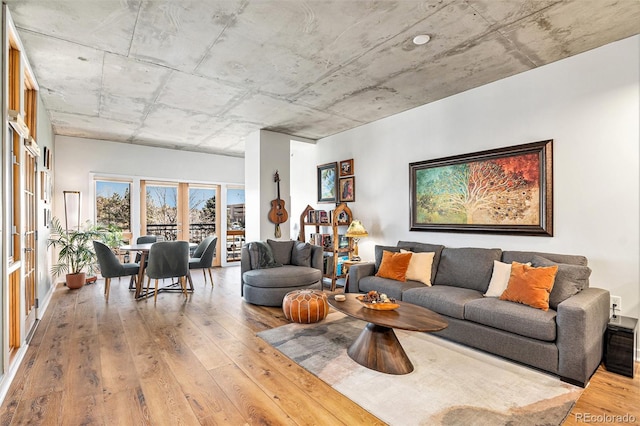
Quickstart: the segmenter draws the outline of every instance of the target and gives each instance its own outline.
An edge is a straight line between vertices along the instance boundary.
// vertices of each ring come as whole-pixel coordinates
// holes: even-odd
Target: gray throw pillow
[[[502,249],[470,248],[444,248],[441,253],[441,256],[434,284],[437,285],[445,285],[476,290],[482,293],[486,293],[492,274],[494,260],[501,260]]]
[[[260,269],[277,267],[282,265],[276,263],[274,259],[272,250],[270,246],[266,243],[262,241],[256,241],[254,242],[250,242],[247,246],[248,251],[250,259],[251,269]]]
[[[285,265],[291,264],[292,251],[295,241],[291,240],[285,241],[279,241],[268,239],[267,242],[272,249],[274,258],[276,262]]]
[[[295,241],[293,247],[291,259],[291,265],[310,267],[311,265],[311,245],[305,242]]]
[[[558,269],[549,299],[549,305],[551,309],[557,310],[557,306],[563,301],[576,294],[588,286],[588,281],[592,270],[586,266],[557,263],[537,255],[532,258],[532,265],[536,267],[546,267],[558,265]]]

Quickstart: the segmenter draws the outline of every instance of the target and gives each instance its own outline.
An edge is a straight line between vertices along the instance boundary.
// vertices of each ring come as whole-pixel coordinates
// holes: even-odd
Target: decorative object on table
[[[283,313],[288,320],[293,322],[306,324],[318,322],[326,318],[329,311],[329,307],[326,294],[323,291],[306,289],[292,291],[286,294],[283,300]]]
[[[635,318],[617,315],[615,315],[610,318],[605,334],[604,357],[604,365],[607,370],[612,372],[633,378],[635,370],[635,355],[638,349],[637,342],[637,338],[638,320]]]
[[[348,159],[350,160],[346,160],[340,161],[339,166],[339,176],[341,177],[354,175],[354,160],[352,159]]]
[[[548,236],[553,236],[552,140],[533,143],[425,161],[410,163],[410,231],[474,232]]]
[[[355,176],[343,178],[339,178],[339,202],[355,202]]]
[[[485,425],[528,424],[533,418],[536,424],[560,425],[582,393],[583,388],[562,382],[559,378],[526,366],[425,333],[395,330],[408,356],[418,364],[412,373],[390,377],[356,363],[348,356],[346,349],[362,332],[363,321],[333,311],[321,322],[314,324],[301,324],[293,323],[260,332],[258,336],[299,365],[389,425],[406,425],[481,424]]]
[[[285,201],[280,198],[280,178],[277,169],[274,175],[274,181],[277,186],[277,198],[271,201],[271,209],[269,212],[268,217],[271,222],[275,224],[275,229],[274,236],[279,239],[281,236],[280,224],[286,222],[288,219],[288,214],[285,208]]]
[[[395,299],[388,298],[386,294],[375,291],[369,291],[367,294],[355,297],[365,308],[376,310],[394,310],[399,308],[399,304],[395,303]]]
[[[353,238],[354,243],[353,248],[353,252],[350,260],[360,260],[358,253],[358,243],[360,239],[368,236],[368,233],[359,219],[354,219],[350,224],[345,234],[346,237]]]
[[[337,164],[334,162],[317,166],[317,200],[319,203],[324,202],[336,202],[338,198],[337,195]]]
[[[92,273],[95,271],[97,259],[92,247],[92,240],[101,240],[105,233],[98,227],[93,226],[88,220],[84,229],[78,225],[77,229],[64,230],[58,218],[53,218],[51,222],[52,229],[48,242],[48,247],[52,246],[59,250],[58,258],[58,262],[53,265],[51,269],[51,273],[56,276],[66,273],[66,284],[68,288],[73,289],[82,287],[88,280],[86,276],[87,272]]]

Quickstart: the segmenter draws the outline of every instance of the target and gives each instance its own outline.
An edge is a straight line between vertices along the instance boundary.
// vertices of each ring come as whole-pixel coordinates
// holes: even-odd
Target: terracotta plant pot
[[[77,289],[83,287],[86,281],[86,273],[82,272],[81,273],[73,274],[67,274],[66,277],[66,286],[70,289]]]

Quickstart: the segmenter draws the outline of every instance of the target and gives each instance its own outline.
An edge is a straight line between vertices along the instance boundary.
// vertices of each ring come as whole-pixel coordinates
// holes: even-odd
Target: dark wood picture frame
[[[356,191],[355,182],[355,176],[349,176],[351,177],[339,178],[339,188],[338,192],[339,196],[339,202],[355,202],[355,189]]]
[[[317,166],[317,199],[318,203],[335,203],[337,200],[337,162],[333,162]]]
[[[346,160],[340,161],[339,166],[339,176],[341,177],[350,176],[354,175],[354,160],[352,159],[348,159],[350,160]]]
[[[410,231],[422,231],[489,233],[517,235],[553,236],[553,191],[552,140],[538,142],[419,162],[409,163],[410,197]]]

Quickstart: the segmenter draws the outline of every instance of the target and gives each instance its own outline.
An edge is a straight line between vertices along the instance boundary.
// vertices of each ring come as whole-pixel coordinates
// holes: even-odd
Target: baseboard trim
[[[9,367],[7,373],[0,378],[0,404],[2,404],[15,377],[19,368],[20,367],[29,347],[29,345],[25,343],[21,348],[19,348],[14,360]]]

